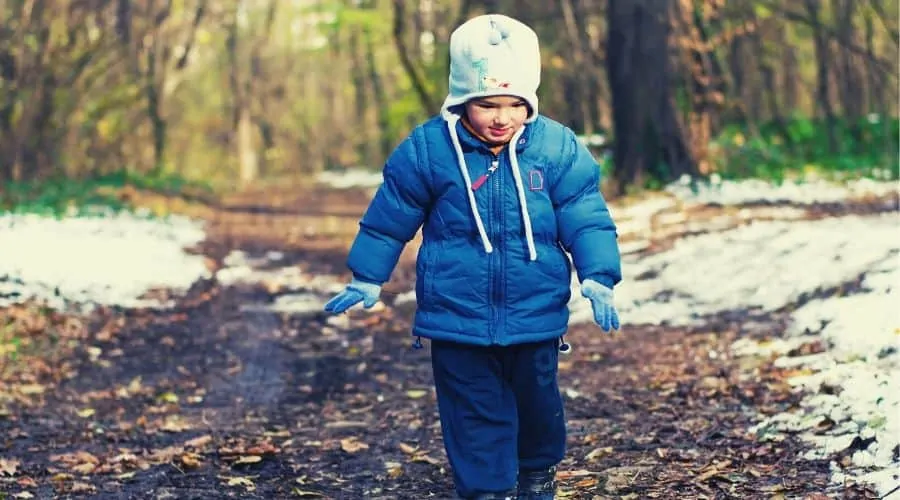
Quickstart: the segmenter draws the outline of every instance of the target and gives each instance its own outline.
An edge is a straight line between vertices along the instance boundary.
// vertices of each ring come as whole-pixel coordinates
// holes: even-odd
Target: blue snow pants
[[[432,362],[443,440],[458,494],[465,499],[485,493],[506,491],[515,489],[519,471],[546,470],[560,462],[565,454],[566,433],[563,403],[557,382],[558,366],[558,340],[503,346],[478,346],[442,341],[432,341]]]

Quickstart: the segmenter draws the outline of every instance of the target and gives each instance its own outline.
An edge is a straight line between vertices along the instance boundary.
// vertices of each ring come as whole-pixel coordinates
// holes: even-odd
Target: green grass
[[[132,187],[171,196],[177,196],[187,192],[211,194],[213,189],[208,185],[190,181],[174,175],[135,174],[123,170],[112,174],[78,179],[54,178],[28,182],[8,182],[0,190],[0,213],[32,213],[49,216],[60,216],[74,211],[78,213],[91,207],[103,207],[117,211],[135,208],[114,193],[115,188]]]
[[[710,145],[710,155],[718,173],[725,179],[757,178],[780,182],[789,179],[802,180],[814,177],[835,180],[854,178],[872,178],[880,180],[896,180],[898,176],[898,151],[900,147],[900,122],[895,117],[886,121],[875,115],[859,120],[836,119],[833,141],[823,120],[795,117],[782,124],[766,123],[754,128],[743,125],[728,125]]]

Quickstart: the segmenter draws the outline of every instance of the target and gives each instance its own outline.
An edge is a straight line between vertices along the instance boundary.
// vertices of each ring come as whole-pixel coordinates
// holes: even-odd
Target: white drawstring
[[[457,163],[464,180],[471,210],[486,253],[492,253],[493,247],[488,237],[478,210],[470,177],[456,128],[460,116],[453,114],[445,117],[453,146],[457,157]],[[533,236],[532,227],[527,205],[523,182],[521,176],[516,149],[518,141],[525,129],[524,125],[514,135],[509,143],[510,161],[519,202],[525,231],[530,260],[534,261],[537,257],[536,249]]]
[[[524,125],[513,136],[509,144],[510,160],[511,166],[520,204],[520,208],[526,235],[526,240],[529,251],[530,260],[535,261],[537,256],[529,213],[527,209],[527,203],[519,166],[516,149],[518,141],[525,129]]]
[[[472,189],[472,185],[456,128],[457,124],[459,120],[459,116],[454,114],[447,118],[447,124],[451,139],[457,158],[457,163],[465,182],[466,189],[471,209],[486,253],[490,254],[494,250],[487,235],[477,207],[477,203]]]

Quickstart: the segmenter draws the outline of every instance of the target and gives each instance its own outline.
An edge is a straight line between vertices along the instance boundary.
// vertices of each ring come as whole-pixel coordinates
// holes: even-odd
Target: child
[[[325,306],[327,312],[340,313],[361,301],[366,308],[377,303],[382,284],[388,280],[406,243],[423,227],[423,240],[417,259],[415,347],[421,347],[420,337],[432,339],[432,363],[443,438],[459,496],[474,499],[554,499],[556,466],[564,457],[566,434],[562,400],[557,383],[558,352],[569,349],[562,339],[568,324],[572,264],[564,251],[570,252],[581,283],[581,294],[591,300],[596,322],[607,332],[620,326],[611,289],[621,278],[616,229],[599,190],[599,167],[569,129],[537,113],[540,59],[537,35],[523,23],[502,15],[485,15],[471,19],[456,29],[450,38],[450,90],[439,115],[417,127],[394,151],[384,166],[384,181],[363,217],[347,261],[354,280]]]

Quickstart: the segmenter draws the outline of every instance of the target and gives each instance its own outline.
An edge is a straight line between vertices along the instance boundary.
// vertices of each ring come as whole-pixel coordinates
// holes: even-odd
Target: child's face
[[[495,144],[501,144],[509,142],[517,130],[522,127],[528,116],[529,111],[526,101],[518,97],[510,96],[492,96],[472,100],[466,103],[465,108],[469,123],[477,134]]]

